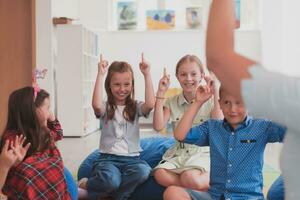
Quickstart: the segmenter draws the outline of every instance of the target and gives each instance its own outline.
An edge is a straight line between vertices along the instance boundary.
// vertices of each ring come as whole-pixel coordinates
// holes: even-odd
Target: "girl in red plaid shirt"
[[[55,200],[62,199],[70,199],[70,196],[64,175],[64,169],[62,159],[59,151],[55,145],[55,141],[62,139],[62,130],[59,122],[50,111],[50,102],[49,95],[45,90],[41,90],[34,87],[24,87],[13,92],[9,97],[8,114],[8,120],[1,141],[1,150],[5,145],[5,141],[9,140],[11,144],[10,148],[14,149],[16,138],[26,138],[25,144],[31,143],[28,150],[20,161],[15,163],[8,173],[3,189],[3,193],[10,199],[51,199]]]

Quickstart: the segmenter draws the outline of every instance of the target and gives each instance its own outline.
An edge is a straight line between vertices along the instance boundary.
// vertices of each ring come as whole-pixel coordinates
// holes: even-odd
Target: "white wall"
[[[171,87],[180,87],[175,77],[175,67],[178,60],[183,56],[187,54],[195,54],[205,63],[205,31],[187,31],[121,31],[100,32],[100,51],[106,59],[110,62],[117,60],[123,60],[129,62],[132,66],[134,70],[136,82],[136,93],[138,99],[144,99],[144,81],[138,67],[141,52],[144,52],[145,57],[151,64],[151,69],[155,91],[163,72],[163,67],[167,67],[167,71],[171,76]],[[236,46],[237,51],[255,60],[260,61],[261,59],[261,40],[259,31],[237,31]]]
[[[290,75],[296,76],[300,77],[300,28],[299,24],[300,14],[299,10],[300,6],[300,2],[297,0],[289,0],[287,1],[283,1],[283,14],[284,12],[283,21],[283,66],[282,66],[286,72]]]
[[[262,62],[265,67],[271,70],[294,76],[300,76],[300,61],[299,57],[300,53],[300,37],[299,39],[300,32],[300,28],[299,24],[300,14],[299,12],[300,2],[296,0],[290,0],[286,1],[280,0],[264,0],[263,3],[263,13],[262,36],[262,53],[263,57]],[[272,9],[270,9],[270,4],[272,4]]]
[[[54,73],[55,75],[54,66],[54,42],[53,37],[52,12],[52,0],[40,0],[36,2],[36,64],[37,64],[36,68],[46,68],[48,71],[46,77],[42,80],[38,80],[40,87],[46,90],[50,93],[51,102],[51,106],[55,111],[55,88]]]
[[[79,0],[51,0],[52,6],[51,5],[52,11],[52,16],[55,17],[66,17],[74,19],[79,19],[80,15],[79,14]],[[41,1],[43,0],[39,0],[37,1]]]
[[[141,52],[144,51],[146,57],[152,64],[152,71],[155,90],[162,71],[162,67],[167,67],[168,71],[172,76],[172,82],[171,87],[177,87],[179,86],[174,76],[174,67],[179,58],[188,53],[192,53],[198,55],[204,62],[205,48],[204,41],[205,35],[203,30],[183,30],[179,31],[102,31],[100,37],[100,45],[101,51],[108,60],[125,60],[132,64],[136,69],[137,85],[143,85],[142,77],[138,69],[138,64]],[[52,24],[52,17],[57,16],[66,16],[72,18],[80,18],[81,23],[93,29],[108,30],[116,29],[116,19],[114,19],[116,10],[116,0],[44,0],[37,2],[37,64],[48,68],[50,77],[44,81],[45,87],[51,94],[55,95],[55,87],[54,76],[56,47],[55,42],[55,28]],[[243,54],[258,61],[262,60],[268,66],[282,66],[280,63],[280,53],[275,54],[279,61],[275,60],[273,50],[277,48],[265,48],[275,44],[272,35],[275,39],[276,34],[280,34],[280,28],[274,32],[272,23],[276,23],[281,17],[277,16],[276,20],[264,21],[265,31],[263,37],[264,43],[263,53],[264,59],[261,59],[261,49],[262,45],[260,31],[237,31],[237,38],[236,49]],[[157,8],[159,1],[136,1],[138,4],[138,15],[139,17],[138,30],[145,30],[145,10]],[[206,17],[208,10],[210,0],[191,0],[183,5],[182,0],[176,0],[179,6],[172,8],[178,10],[180,6],[199,5],[199,2],[207,8]],[[139,97],[143,97],[143,87],[138,87],[137,92]],[[172,7],[172,2],[166,0],[161,6]],[[245,7],[250,0],[243,0]],[[275,4],[278,10],[281,6]],[[279,0],[265,0],[268,1],[281,1]],[[268,14],[265,19],[270,19]],[[245,21],[245,24],[250,23],[250,22]],[[251,0],[257,2],[259,0]]]

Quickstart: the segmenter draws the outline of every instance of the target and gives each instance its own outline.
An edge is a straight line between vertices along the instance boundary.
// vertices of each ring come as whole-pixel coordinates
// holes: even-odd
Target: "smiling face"
[[[114,98],[116,105],[125,105],[126,99],[131,93],[132,91],[132,74],[129,72],[114,72],[111,78],[110,85],[111,92]]]
[[[178,69],[177,72],[176,76],[183,90],[183,92],[187,93],[191,92],[195,92],[198,86],[204,75],[205,74],[201,73],[199,66],[196,62],[192,61],[186,61],[182,63]]]
[[[235,129],[245,118],[247,114],[247,111],[241,99],[236,98],[229,93],[223,89],[221,89],[219,103],[222,111],[225,118],[231,126]]]

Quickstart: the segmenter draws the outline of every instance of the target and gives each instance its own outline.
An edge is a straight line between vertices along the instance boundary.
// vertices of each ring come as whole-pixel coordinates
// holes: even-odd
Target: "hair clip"
[[[35,75],[36,79],[44,79],[48,70],[46,69],[35,69]]]
[[[37,79],[44,79],[46,75],[47,71],[47,69],[34,69],[32,75],[32,86],[34,90],[34,94],[33,99],[35,101],[37,97],[38,92],[40,92],[40,89],[37,83]]]

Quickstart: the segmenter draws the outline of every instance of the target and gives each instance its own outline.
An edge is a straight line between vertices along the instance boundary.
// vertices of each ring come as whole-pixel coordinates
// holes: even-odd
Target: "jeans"
[[[88,195],[89,199],[97,199],[105,197],[111,197],[116,200],[124,200],[129,198],[131,194],[137,186],[146,181],[151,171],[151,167],[144,161],[137,156],[132,157],[130,156],[120,156],[108,154],[101,154],[95,163],[94,163],[92,175],[88,180],[87,185]]]
[[[192,200],[212,200],[212,198],[208,192],[204,192],[188,189],[186,189],[186,193],[187,191],[190,196]]]
[[[274,182],[271,186],[268,192],[267,197],[268,200],[284,200],[284,193],[285,195],[284,188],[284,184],[282,176],[279,176]]]

